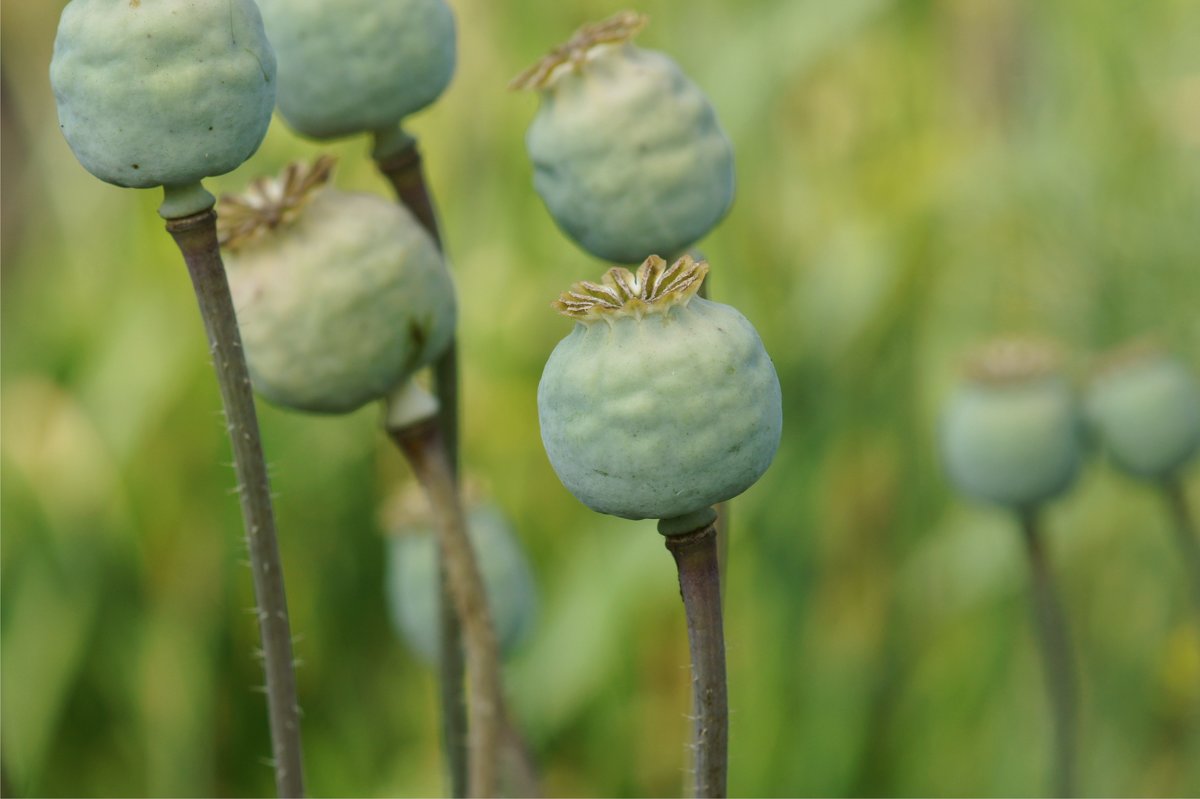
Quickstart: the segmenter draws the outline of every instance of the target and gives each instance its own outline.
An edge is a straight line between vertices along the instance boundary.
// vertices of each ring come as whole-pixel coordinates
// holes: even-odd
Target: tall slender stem
[[[450,601],[445,566],[438,569],[442,598],[440,615],[439,699],[442,715],[442,737],[452,796],[462,798],[466,794],[469,757],[467,742],[467,711],[464,689],[464,657],[461,625],[454,603]],[[436,213],[423,171],[421,157],[415,139],[409,139],[399,151],[380,158],[376,162],[379,170],[390,182],[400,202],[412,213],[441,249],[442,242]],[[447,458],[456,481],[460,471],[459,422],[460,409],[457,340],[456,335],[433,366],[435,389],[439,401],[438,418]]]
[[[1177,475],[1164,480],[1162,486],[1164,494],[1172,519],[1177,541],[1188,575],[1198,616],[1197,621],[1200,625],[1200,539],[1197,535],[1197,529],[1189,506],[1182,479]]]
[[[451,597],[450,579],[440,547],[436,558],[438,565],[438,582],[441,599],[439,606],[439,678],[438,682],[439,702],[442,712],[442,735],[444,756],[450,785],[450,795],[458,799],[467,796],[470,758],[468,742],[468,713],[465,688],[466,664],[459,613]]]
[[[210,210],[167,221],[166,227],[178,245],[187,264],[206,330],[222,398],[233,454],[258,608],[277,793],[282,797],[304,796],[300,726],[288,611],[266,465],[264,460],[254,402],[233,304],[218,245],[215,213]]]
[[[666,546],[675,559],[678,569],[680,588],[687,621],[693,685],[695,792],[697,797],[725,797],[727,788],[728,711],[725,656],[716,528],[714,523],[689,533],[666,536]]]
[[[437,522],[440,549],[452,599],[462,623],[471,700],[468,707],[470,752],[468,794],[478,797],[496,795],[500,751],[506,714],[501,679],[499,650],[479,569],[470,543],[454,477],[442,440],[438,423],[433,419],[388,432],[404,453],[427,494]]]
[[[1074,796],[1076,690],[1073,662],[1065,614],[1057,593],[1045,549],[1037,511],[1030,509],[1020,513],[1020,521],[1031,571],[1031,586],[1034,619],[1044,666],[1046,683],[1054,720],[1055,734],[1055,764],[1053,794],[1062,797]]]

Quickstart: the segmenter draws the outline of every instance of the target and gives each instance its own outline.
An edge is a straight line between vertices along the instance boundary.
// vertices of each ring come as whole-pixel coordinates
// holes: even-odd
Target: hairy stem
[[[694,725],[693,740],[695,775],[694,785],[696,797],[726,797],[727,779],[728,713],[725,658],[716,526],[712,523],[692,532],[666,536],[666,546],[675,559],[678,569],[680,589],[686,615],[692,668]]]
[[[464,659],[461,624],[454,604],[449,599],[445,568],[439,568],[442,599],[439,620],[440,630],[439,691],[442,720],[443,747],[453,797],[465,797],[469,766],[467,740],[467,712],[464,690]],[[421,158],[415,139],[407,138],[405,144],[397,151],[377,158],[377,167],[392,185],[398,199],[413,215],[441,249],[442,243],[436,214],[423,171]],[[439,403],[438,418],[447,458],[456,481],[460,470],[459,429],[459,378],[456,336],[433,365],[435,389]]]
[[[220,254],[213,210],[167,221],[166,227],[180,248],[188,268],[207,333],[224,408],[234,459],[258,610],[277,791],[280,797],[301,797],[304,793],[299,715],[288,612],[267,471],[263,455],[255,407],[232,300]]]
[[[1172,519],[1177,541],[1188,575],[1198,616],[1197,620],[1200,624],[1200,540],[1197,536],[1197,529],[1189,506],[1182,479],[1177,475],[1165,480],[1162,485],[1164,494]]]
[[[468,777],[468,794],[477,797],[496,795],[499,757],[506,714],[501,679],[499,649],[478,565],[467,535],[465,519],[458,496],[457,487],[436,420],[431,420],[388,431],[404,453],[427,494],[436,518],[440,549],[451,597],[462,624],[471,701],[468,706],[470,755]]]
[[[1045,549],[1037,511],[1027,510],[1019,515],[1031,572],[1031,586],[1034,619],[1044,666],[1047,689],[1053,715],[1055,734],[1053,795],[1063,797],[1075,796],[1074,784],[1076,692],[1074,670],[1065,613],[1058,597]]]

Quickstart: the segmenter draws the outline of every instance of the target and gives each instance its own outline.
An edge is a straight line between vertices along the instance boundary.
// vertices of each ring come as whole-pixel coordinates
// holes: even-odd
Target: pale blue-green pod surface
[[[1116,465],[1127,472],[1143,479],[1156,480],[1170,477],[1200,451],[1200,384],[1183,363],[1164,354],[1154,354],[1115,365],[1101,373],[1091,382],[1086,399],[1087,416]]]
[[[542,439],[551,464],[565,487],[589,508],[630,519],[668,519],[694,513],[742,493],[766,471],[780,442],[782,423],[781,391],[775,369],[751,323],[734,308],[695,297],[666,311],[581,323],[556,347],[547,362],[537,393]]]
[[[103,181],[127,187],[185,186],[235,169],[256,151],[267,130],[275,100],[275,59],[253,0],[71,0],[61,15],[50,72],[61,128],[72,150],[85,168]]]
[[[510,655],[527,639],[536,621],[537,609],[537,590],[532,571],[516,537],[503,515],[494,507],[481,504],[468,513],[468,533],[476,553],[499,645],[503,655]],[[430,529],[414,528],[405,530],[389,539],[386,585],[389,613],[394,627],[413,651],[425,662],[433,664],[439,661],[439,623],[441,594],[439,589],[436,534]]]
[[[260,0],[267,31],[279,59],[278,108],[286,123],[304,136],[325,139],[393,128],[406,117],[428,106],[444,91],[453,76],[456,60],[455,25],[452,10],[441,0]]]
[[[638,263],[651,254],[678,255],[709,232],[727,213],[734,195],[734,163],[732,147],[706,97],[667,55],[626,44],[597,48],[579,69],[565,69],[541,91],[541,104],[526,137],[527,148],[534,166],[534,185],[557,224],[591,254],[616,263]]]
[[[316,193],[296,219],[226,252],[226,264],[254,389],[271,402],[298,410],[333,413],[349,412],[392,391],[439,355],[453,337],[456,309],[453,285],[435,243],[406,209],[379,196],[325,188]]]
[[[1062,493],[1073,483],[1081,462],[1081,425],[1075,397],[1066,380],[1055,373],[1006,384],[967,382],[951,396],[942,416],[940,435],[944,464],[952,481],[959,490],[972,498],[1016,509],[1029,509]]]

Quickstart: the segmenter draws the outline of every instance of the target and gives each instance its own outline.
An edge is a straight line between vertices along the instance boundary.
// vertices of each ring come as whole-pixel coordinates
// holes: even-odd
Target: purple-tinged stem
[[[695,793],[697,797],[725,797],[727,789],[728,709],[726,671],[717,540],[715,522],[688,533],[666,536],[666,546],[675,559],[678,569],[680,589],[686,615],[692,670],[693,689]]]
[[[211,210],[167,220],[166,227],[178,245],[187,264],[207,334],[223,403],[233,453],[258,610],[277,792],[280,797],[303,797],[304,789],[299,712],[287,604],[267,470],[262,449],[254,401],[234,308],[218,244],[215,212]]]

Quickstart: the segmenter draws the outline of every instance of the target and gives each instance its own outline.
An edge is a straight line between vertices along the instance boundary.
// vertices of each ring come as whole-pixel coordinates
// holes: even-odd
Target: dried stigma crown
[[[1138,366],[1156,361],[1171,359],[1166,345],[1156,336],[1147,334],[1128,341],[1102,354],[1093,361],[1087,373],[1088,382],[1095,382]]]
[[[614,267],[606,272],[600,284],[584,281],[575,284],[553,303],[553,307],[564,315],[585,323],[603,319],[608,320],[628,316],[639,318],[648,313],[665,313],[677,305],[686,305],[697,292],[709,270],[708,262],[695,260],[689,255],[685,255],[669,266],[660,256],[650,255],[634,274],[624,267]]]
[[[252,182],[242,195],[223,195],[218,202],[218,233],[221,246],[231,250],[236,250],[271,230],[294,221],[312,196],[329,182],[337,159],[329,155],[323,155],[310,165],[299,162],[290,163],[277,178],[261,177]]]
[[[561,73],[560,68],[580,69],[593,49],[602,45],[617,44],[629,41],[647,24],[647,15],[631,11],[624,11],[600,22],[585,25],[577,30],[565,43],[556,47],[536,63],[513,79],[508,86],[510,90],[530,89],[538,90],[549,88]]]
[[[1057,373],[1062,364],[1058,349],[1048,342],[1033,338],[1018,338],[1014,337],[995,340],[978,349],[968,361],[965,368],[966,376],[974,382],[994,386],[1012,385],[1048,376]]]

